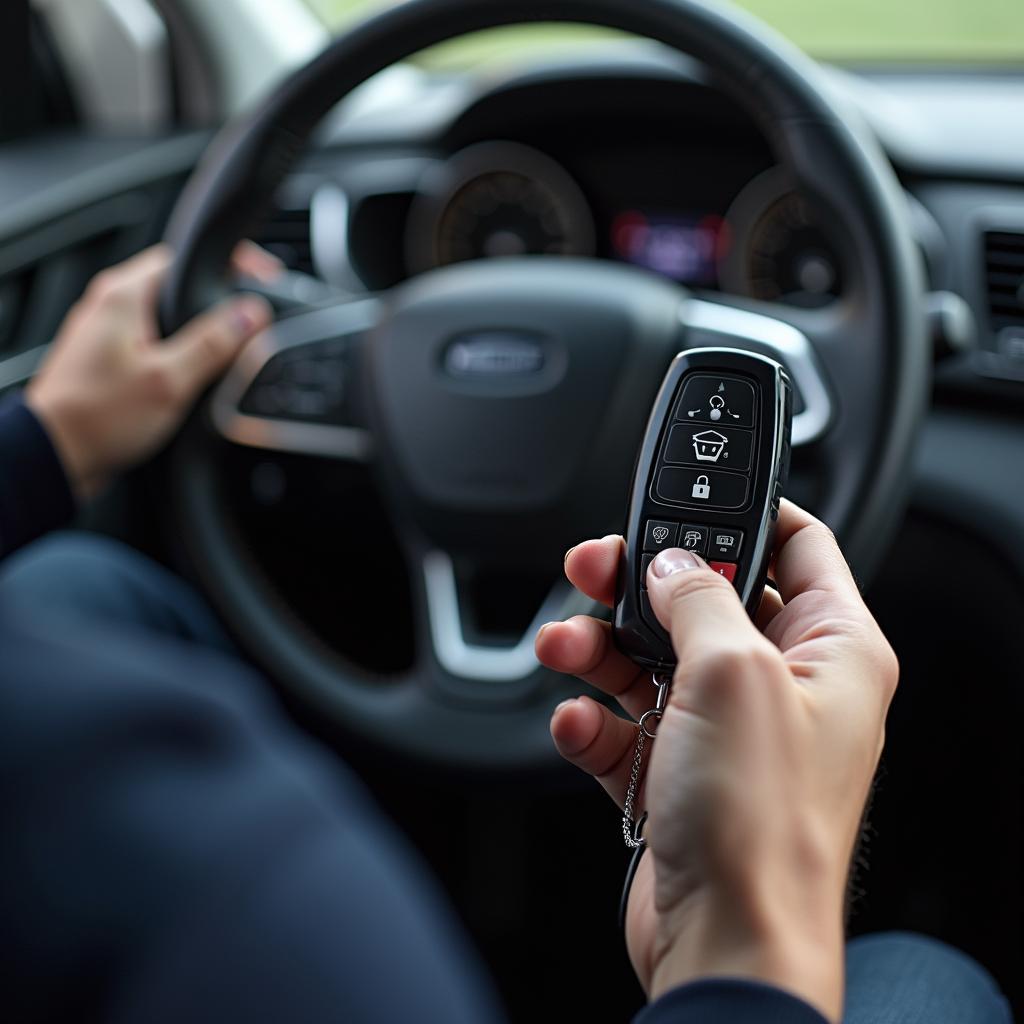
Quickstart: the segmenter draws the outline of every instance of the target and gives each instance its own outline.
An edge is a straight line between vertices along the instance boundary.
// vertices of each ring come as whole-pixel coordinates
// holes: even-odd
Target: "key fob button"
[[[708,558],[720,561],[738,561],[741,553],[743,540],[743,532],[738,530],[720,529],[712,528],[708,552]]]
[[[648,567],[656,556],[652,554],[643,554],[641,559],[640,576],[640,589],[645,592],[647,588],[647,575]]]
[[[724,577],[730,582],[734,582],[738,566],[734,563],[718,562],[713,561],[708,564],[710,568]]]
[[[667,643],[671,642],[668,634],[660,624],[655,614],[647,592],[643,590],[640,594],[640,605],[641,615],[644,621],[657,637]]]
[[[747,501],[748,479],[741,475],[687,468],[667,467],[659,472],[656,483],[655,492],[659,499],[668,503],[723,509],[741,509]]]
[[[707,526],[685,523],[680,528],[678,546],[694,552],[703,557],[706,553],[709,531]]]
[[[746,471],[750,468],[753,442],[753,432],[722,426],[709,427],[703,424],[677,424],[673,426],[665,448],[664,461],[668,463]]]
[[[658,552],[664,549],[676,546],[679,529],[678,523],[658,520],[648,520],[645,529],[643,549],[646,552]]]
[[[688,422],[750,428],[754,427],[755,395],[753,386],[746,381],[728,376],[694,374],[685,383],[676,412],[676,419]]]

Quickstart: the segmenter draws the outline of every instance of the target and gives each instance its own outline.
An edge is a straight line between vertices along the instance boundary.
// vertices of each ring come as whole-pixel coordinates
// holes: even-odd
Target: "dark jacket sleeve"
[[[501,1019],[479,962],[437,890],[400,838],[374,810],[360,783],[332,757],[291,726],[264,682],[235,662],[186,644],[99,626],[16,620],[20,613],[0,605],[0,959],[4,967],[3,1018],[22,1022],[103,1020],[112,1024],[259,1024],[385,1021],[449,1024],[485,1024]]]
[[[44,428],[24,403],[19,394],[0,400],[0,559],[19,547],[64,524],[71,518],[75,510],[74,500],[60,460]]]
[[[667,993],[643,1010],[634,1020],[634,1024],[748,1024],[828,1024],[826,1018],[805,1002],[790,994],[766,984],[742,979],[707,979],[682,986]]]

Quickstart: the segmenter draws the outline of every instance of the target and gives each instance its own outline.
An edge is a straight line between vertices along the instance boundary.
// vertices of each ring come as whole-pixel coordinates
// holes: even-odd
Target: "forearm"
[[[827,1024],[826,1019],[806,1002],[776,987],[750,980],[724,978],[702,980],[673,989],[651,1004],[635,1018],[634,1024],[707,1024],[711,1021],[731,1024]]]
[[[47,532],[66,523],[74,515],[75,504],[64,469],[52,442],[43,426],[18,394],[0,401],[0,559]]]

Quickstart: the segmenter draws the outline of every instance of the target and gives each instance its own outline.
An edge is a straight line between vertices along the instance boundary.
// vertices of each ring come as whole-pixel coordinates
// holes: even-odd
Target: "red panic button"
[[[708,564],[712,570],[723,576],[730,582],[734,581],[736,573],[738,567],[736,563],[729,563],[712,561]]]

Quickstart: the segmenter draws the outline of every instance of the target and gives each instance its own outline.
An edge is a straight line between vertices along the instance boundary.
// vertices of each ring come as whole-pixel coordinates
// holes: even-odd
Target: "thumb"
[[[657,618],[668,631],[680,666],[704,661],[719,654],[742,651],[765,642],[749,618],[732,584],[713,570],[695,553],[681,549],[668,549],[661,552],[650,565],[647,578],[648,593]]]
[[[194,319],[167,341],[161,349],[176,384],[178,393],[193,397],[224,371],[244,344],[270,324],[273,317],[271,306],[259,296],[248,295],[227,300]]]

